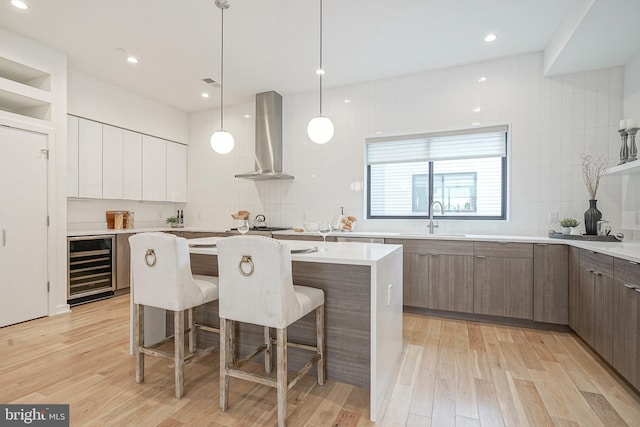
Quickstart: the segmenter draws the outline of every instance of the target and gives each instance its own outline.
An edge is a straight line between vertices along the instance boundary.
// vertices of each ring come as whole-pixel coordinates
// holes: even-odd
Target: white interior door
[[[47,283],[47,157],[41,150],[48,148],[46,135],[0,125],[0,327],[47,315],[48,296]]]

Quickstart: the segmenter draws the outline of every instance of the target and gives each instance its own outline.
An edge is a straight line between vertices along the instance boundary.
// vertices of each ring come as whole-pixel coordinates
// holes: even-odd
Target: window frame
[[[509,149],[509,143],[510,131],[508,126],[505,126],[504,134],[505,154],[501,159],[501,210],[500,215],[485,216],[477,215],[437,215],[437,220],[461,220],[484,221],[497,220],[504,221],[508,220],[507,215],[507,208],[509,203],[508,196],[508,170],[510,150]],[[422,220],[430,218],[433,201],[434,169],[434,163],[439,160],[428,160],[429,209],[424,215],[371,215],[371,166],[366,157],[366,150],[365,148],[366,188],[365,196],[366,198],[366,219],[407,219]],[[395,137],[398,141],[415,137],[415,135],[402,135]],[[446,134],[455,134],[457,131],[451,131]],[[482,128],[478,129],[478,133],[482,133]],[[461,130],[465,133],[469,133],[468,130]],[[434,133],[431,135],[436,135],[439,133]],[[378,138],[370,138],[374,140]]]

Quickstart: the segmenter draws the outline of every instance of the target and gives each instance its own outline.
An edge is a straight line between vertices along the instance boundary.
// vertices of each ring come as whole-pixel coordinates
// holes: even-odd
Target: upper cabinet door
[[[166,166],[167,152],[166,150],[167,142],[161,139],[145,135],[143,135],[142,180],[142,199],[149,201],[167,201],[167,181]]]
[[[102,193],[102,124],[85,119],[79,118],[78,175],[78,196],[89,198],[102,198]]]
[[[79,164],[78,154],[79,145],[78,147],[79,139],[79,119],[74,116],[67,116],[68,125],[67,126],[67,197],[78,197],[78,170]]]
[[[103,176],[102,197],[105,199],[123,199],[123,145],[124,133],[123,129],[107,125],[103,125],[103,139],[102,154]]]
[[[124,134],[124,191],[123,195],[124,199],[135,200],[142,200],[142,134],[126,130],[125,129]]]
[[[182,144],[167,142],[167,200],[174,202],[187,202],[187,146]]]

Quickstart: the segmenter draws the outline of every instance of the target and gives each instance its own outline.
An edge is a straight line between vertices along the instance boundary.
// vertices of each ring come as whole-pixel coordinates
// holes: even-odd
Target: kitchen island
[[[402,246],[361,243],[342,243],[326,242],[326,250],[307,253],[291,253],[294,284],[321,288],[325,293],[326,372],[328,379],[346,383],[369,389],[370,393],[370,419],[376,421],[386,391],[393,380],[402,352],[402,303],[403,257]],[[190,239],[192,270],[194,274],[217,275],[217,253],[215,247],[211,247],[219,237]],[[167,322],[165,310],[147,309],[145,313],[145,335],[147,342],[158,341],[171,333],[171,322]],[[246,354],[262,342],[262,329],[254,325],[238,325],[237,338],[240,355]],[[289,328],[288,334],[291,341],[314,343],[315,318],[312,313]],[[207,305],[199,311],[198,321],[217,324],[217,302]],[[304,364],[306,355],[290,348],[289,355],[289,364],[292,370],[297,370]],[[322,247],[322,242],[288,242],[293,250]],[[132,293],[136,285],[132,282]]]

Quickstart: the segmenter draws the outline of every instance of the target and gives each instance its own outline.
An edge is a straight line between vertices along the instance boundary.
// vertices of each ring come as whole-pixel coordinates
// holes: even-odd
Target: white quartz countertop
[[[392,239],[416,239],[425,240],[429,239],[444,240],[513,242],[551,244],[564,244],[640,263],[640,241],[605,242],[556,239],[547,237],[535,236],[507,235],[441,234],[395,232],[376,232],[361,231],[357,232],[333,232],[329,236],[338,237],[366,238],[370,237]],[[200,227],[170,228],[166,227],[140,228],[116,230],[112,229],[86,230],[71,231],[67,233],[69,237],[96,235],[104,235],[160,231],[218,232],[226,232],[224,230]],[[273,232],[274,237],[283,236],[319,236],[318,232],[296,232],[291,230]],[[318,262],[336,262],[337,256],[332,256],[331,251],[327,254],[314,254],[314,260],[324,259],[326,261],[314,261]],[[315,246],[321,245],[321,242],[311,242],[305,241],[304,244],[311,243]],[[354,258],[367,259],[363,254]],[[327,247],[336,243],[327,242]],[[299,255],[304,258],[312,254]]]
[[[292,261],[301,261],[325,263],[359,265],[372,265],[381,259],[396,251],[402,251],[402,245],[388,245],[352,242],[327,242],[325,251],[323,248],[323,243],[312,241],[283,241],[283,243],[288,244],[292,251],[303,250],[318,248],[317,251],[306,253],[296,253],[292,252]],[[214,244],[220,237],[204,238],[188,239],[190,246],[190,252],[196,254],[213,255],[217,255],[217,248],[205,246]]]

